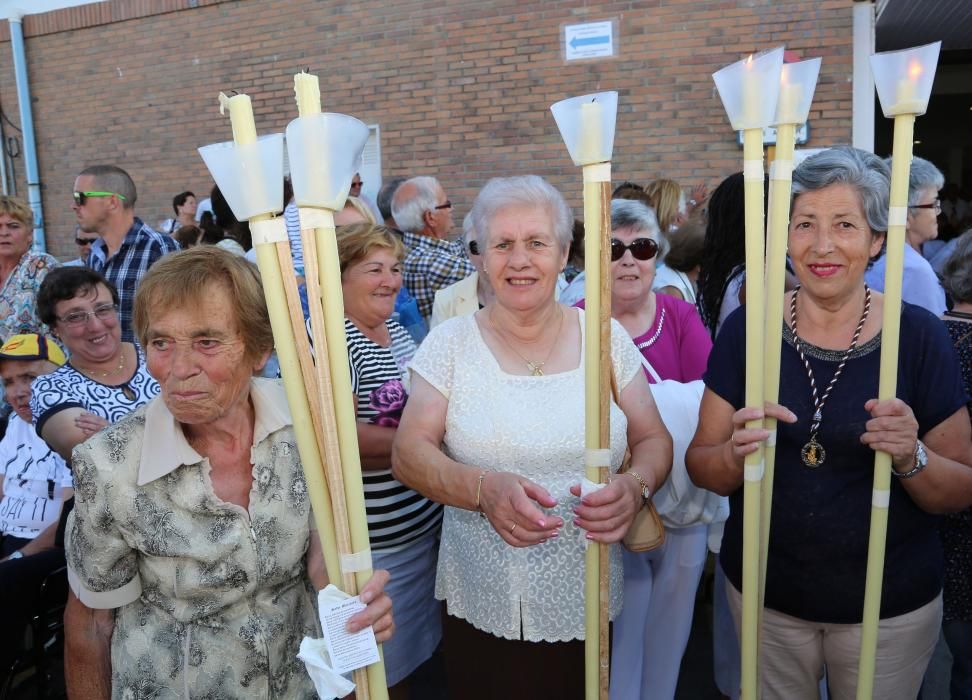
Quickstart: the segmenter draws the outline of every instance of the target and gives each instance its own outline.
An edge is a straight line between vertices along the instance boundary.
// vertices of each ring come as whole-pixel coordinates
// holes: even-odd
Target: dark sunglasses
[[[89,239],[76,237],[74,242],[78,245],[91,245],[97,241],[97,238],[93,238]]]
[[[95,197],[109,197],[114,196],[123,201],[127,198],[123,195],[116,193],[104,191],[88,191],[82,192],[74,191],[73,196],[75,203],[79,206],[83,206],[86,202],[88,198]]]
[[[645,261],[654,258],[658,252],[658,244],[652,238],[637,238],[627,245],[623,244],[619,239],[611,238],[611,261],[619,261],[624,255],[626,250],[630,250],[635,259]]]
[[[447,209],[451,209],[453,205],[452,204],[450,200],[447,200],[444,204],[440,205],[434,207],[435,210]]]

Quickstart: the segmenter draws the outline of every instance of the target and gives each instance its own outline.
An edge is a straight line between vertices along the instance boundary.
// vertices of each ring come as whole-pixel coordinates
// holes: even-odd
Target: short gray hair
[[[932,189],[937,193],[944,185],[944,174],[932,163],[925,159],[915,156],[912,161],[909,176],[908,206],[914,206],[920,204],[921,194],[928,189]],[[885,161],[890,169],[893,160],[889,157]]]
[[[440,187],[436,178],[428,176],[418,176],[401,183],[393,195],[391,207],[392,215],[396,223],[401,230],[414,233],[422,231],[425,226],[424,219],[425,212],[434,210],[439,204],[437,200],[437,191]],[[412,196],[408,197],[409,191],[413,192]]]
[[[381,214],[384,219],[393,218],[391,207],[394,194],[400,186],[408,179],[404,177],[394,177],[385,182],[380,189],[376,198],[376,204]]]
[[[957,239],[955,248],[943,267],[942,274],[942,284],[946,291],[957,302],[972,302],[972,228],[964,233]]]
[[[886,234],[888,227],[888,216],[890,177],[890,167],[879,157],[871,153],[848,146],[836,146],[805,159],[793,172],[792,197],[793,202],[802,194],[822,189],[834,184],[845,184],[854,187],[859,194],[867,222],[873,234]]]
[[[619,199],[612,199],[611,204],[611,226],[612,232],[618,229],[631,227],[636,233],[645,233],[658,244],[658,252],[655,258],[656,264],[661,263],[669,251],[670,244],[666,237],[661,233],[656,216],[652,208],[637,200]]]
[[[572,242],[573,220],[571,211],[560,192],[544,179],[536,175],[528,175],[490,179],[478,194],[471,210],[472,234],[481,252],[485,251],[492,220],[501,210],[515,206],[540,208],[545,210],[550,219],[556,240],[562,252],[568,251]]]

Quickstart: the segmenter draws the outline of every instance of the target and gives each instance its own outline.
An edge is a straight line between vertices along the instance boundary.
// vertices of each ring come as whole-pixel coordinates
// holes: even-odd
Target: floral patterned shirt
[[[58,265],[58,261],[49,254],[28,251],[21,259],[17,266],[0,287],[0,343],[14,335],[21,333],[47,333],[46,326],[41,323],[36,313],[36,296],[40,286],[49,271]]]
[[[210,477],[210,463],[191,447],[160,396],[74,449],[76,506],[68,522],[66,550],[71,588],[87,607],[116,610],[111,649],[113,698],[313,698],[315,690],[296,654],[303,636],[320,637],[314,591],[307,576],[305,556],[309,541],[310,506],[283,390],[274,380],[253,379],[250,393],[255,411],[252,454],[253,478],[248,511],[216,497]]]

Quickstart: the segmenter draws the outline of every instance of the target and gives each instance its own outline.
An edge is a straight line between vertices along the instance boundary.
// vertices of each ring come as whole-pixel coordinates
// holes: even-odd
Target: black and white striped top
[[[351,321],[346,319],[345,326],[353,387],[358,403],[357,417],[359,421],[382,426],[397,428],[407,397],[403,380],[406,376],[406,366],[416,351],[416,346],[410,335],[398,322],[388,320],[388,327],[391,338],[390,347],[382,347],[365,336]],[[363,471],[365,502],[372,550],[386,552],[399,549],[439,528],[442,516],[442,505],[433,502],[394,479],[389,465],[387,469]]]

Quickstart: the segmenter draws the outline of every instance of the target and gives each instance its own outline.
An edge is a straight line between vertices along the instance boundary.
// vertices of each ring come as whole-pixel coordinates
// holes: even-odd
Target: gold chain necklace
[[[492,309],[490,309],[489,316],[489,320],[490,326],[493,331],[513,352],[523,360],[530,372],[531,376],[544,376],[543,367],[549,359],[552,353],[561,332],[564,320],[565,313],[563,309],[558,306],[560,313],[560,320],[557,332],[546,355],[543,360],[530,360],[520,353],[500,330],[493,320]]]
[[[74,362],[72,362],[73,366],[87,374],[102,378],[106,378],[112,374],[119,372],[124,369],[125,359],[125,349],[122,345],[121,350],[119,363],[116,368],[106,371],[101,372],[79,366]]]

